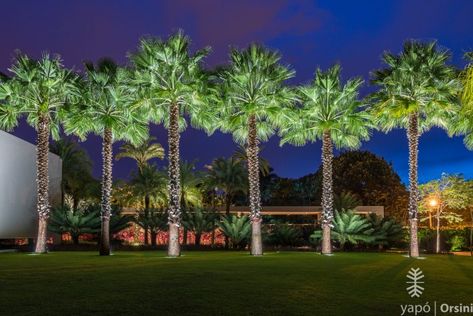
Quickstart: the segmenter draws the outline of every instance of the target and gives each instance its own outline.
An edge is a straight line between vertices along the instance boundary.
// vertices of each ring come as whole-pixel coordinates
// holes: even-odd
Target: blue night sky
[[[289,64],[298,72],[292,84],[309,82],[316,67],[327,68],[337,61],[342,64],[345,77],[362,76],[367,80],[371,70],[381,67],[380,57],[384,50],[399,52],[404,40],[411,38],[425,40],[437,39],[439,44],[452,50],[454,64],[463,67],[463,53],[473,48],[473,18],[473,1],[465,0],[328,1],[267,0],[263,1],[176,0],[170,1],[49,1],[10,1],[1,2],[0,37],[0,71],[7,73],[16,49],[37,57],[44,51],[61,54],[67,66],[82,69],[82,60],[95,60],[104,56],[112,57],[121,63],[126,63],[126,53],[135,49],[139,38],[144,35],[167,36],[180,27],[193,38],[193,48],[211,45],[214,53],[206,60],[209,66],[227,62],[229,44],[242,48],[252,41],[257,41],[281,52],[285,63]],[[469,178],[473,178],[473,153],[465,149],[460,138],[448,138],[442,130],[435,129],[420,138],[419,181],[424,182],[440,176],[441,172],[462,173]],[[300,147],[285,146],[280,149],[277,138],[273,137],[264,147],[262,155],[268,159],[278,175],[286,177],[298,177],[315,171],[320,164],[320,142]],[[199,167],[220,156],[229,156],[235,149],[231,136],[217,133],[208,138],[203,132],[188,129],[182,136],[182,157],[187,160],[198,159]],[[404,132],[399,130],[388,134],[374,133],[372,139],[361,147],[383,157],[392,163],[404,182],[407,182],[407,140]],[[95,174],[100,175],[100,138],[92,137],[83,144],[95,162]],[[127,177],[134,166],[133,161],[127,159],[115,163],[114,174],[120,178]],[[23,123],[13,133],[20,137],[34,143],[35,131]],[[166,134],[162,127],[153,126],[151,132],[166,147]],[[371,91],[367,84],[362,93]]]

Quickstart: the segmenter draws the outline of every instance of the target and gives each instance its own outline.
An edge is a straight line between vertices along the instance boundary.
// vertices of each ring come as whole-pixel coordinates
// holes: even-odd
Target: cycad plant
[[[51,214],[48,225],[48,230],[54,233],[59,234],[69,233],[73,242],[75,245],[79,244],[79,236],[86,234],[94,234],[100,231],[100,211],[93,211],[86,214],[80,210],[74,210],[67,206],[62,206],[60,207],[53,208]]]
[[[185,215],[183,219],[183,225],[190,231],[194,232],[195,238],[195,245],[200,247],[201,237],[203,233],[214,231],[215,227],[215,224],[217,216],[216,212],[209,211],[199,207],[195,207],[188,210]]]
[[[138,51],[129,56],[135,68],[134,84],[139,88],[139,95],[141,102],[147,106],[150,117],[157,124],[163,123],[168,131],[168,138],[169,206],[168,210],[169,220],[169,231],[170,235],[168,249],[168,255],[174,257],[180,255],[179,234],[179,228],[181,224],[181,215],[180,150],[180,133],[185,129],[187,124],[184,115],[188,115],[193,126],[202,128],[208,132],[212,132],[216,121],[213,117],[215,111],[208,106],[206,100],[207,77],[202,68],[202,61],[209,51],[208,47],[192,54],[189,52],[190,38],[179,32],[169,37],[166,41],[154,38],[145,38],[140,41]]]
[[[16,126],[19,117],[25,116],[29,125],[33,126],[37,132],[37,210],[39,217],[38,234],[35,251],[37,253],[46,253],[47,224],[50,211],[48,189],[49,184],[48,169],[49,139],[51,134],[55,139],[59,139],[59,129],[65,106],[77,98],[76,74],[69,70],[65,69],[59,56],[50,57],[47,53],[38,60],[34,60],[23,54],[19,54],[14,64],[10,70],[14,75],[12,79],[5,82],[0,83],[0,104],[0,128],[8,130]]]
[[[219,73],[223,98],[220,123],[222,131],[232,133],[234,140],[238,143],[246,146],[246,153],[248,169],[250,216],[252,225],[251,254],[257,256],[262,255],[263,251],[262,245],[261,228],[262,217],[261,212],[261,201],[259,167],[259,143],[268,140],[274,133],[280,122],[285,115],[287,106],[293,101],[292,93],[284,84],[286,80],[294,76],[294,72],[280,63],[281,56],[277,53],[270,51],[259,45],[253,44],[241,51],[234,49],[230,52],[231,65]]]
[[[419,198],[418,187],[418,157],[419,137],[434,126],[449,130],[452,126],[453,119],[460,109],[457,102],[460,85],[455,71],[451,66],[447,65],[450,55],[447,51],[439,48],[435,42],[425,43],[409,41],[404,44],[402,52],[398,55],[384,53],[383,60],[388,67],[373,72],[373,84],[379,87],[379,90],[372,95],[372,112],[376,125],[386,133],[394,128],[405,128],[409,146],[409,200],[410,240],[410,257],[419,257],[418,235],[418,202]]]
[[[291,119],[286,120],[285,125],[280,131],[282,137],[281,144],[288,143],[296,145],[303,145],[309,142],[322,141],[322,225],[323,231],[322,254],[331,254],[331,245],[330,230],[332,226],[333,212],[333,184],[332,173],[333,147],[355,149],[361,146],[361,140],[367,140],[370,135],[370,115],[363,109],[364,105],[358,100],[358,94],[363,81],[357,78],[349,80],[343,85],[340,75],[341,68],[338,64],[326,71],[317,69],[314,80],[311,84],[298,88],[298,95],[302,107],[295,111]]]
[[[150,231],[151,239],[151,245],[156,247],[157,241],[157,234],[162,231],[165,231],[167,227],[167,214],[160,209],[153,208],[146,211],[146,212],[142,211],[137,215],[134,222],[145,230],[145,244],[147,244],[147,238],[146,234],[148,234],[148,230]]]
[[[230,246],[234,249],[243,249],[250,240],[251,228],[251,222],[248,216],[239,216],[233,215],[231,216],[224,216],[218,224],[219,229],[228,237],[230,242]]]
[[[341,250],[345,249],[345,245],[349,243],[356,246],[359,242],[370,243],[376,242],[379,236],[374,234],[374,229],[368,219],[351,211],[340,210],[342,211],[336,211],[333,220],[333,228],[331,234],[331,238],[339,243]],[[310,237],[313,239],[320,239],[323,235],[323,231],[317,230]]]
[[[114,141],[125,140],[137,145],[148,137],[148,127],[146,118],[138,103],[134,102],[135,92],[129,84],[130,75],[128,70],[118,67],[111,59],[102,59],[95,65],[86,62],[86,77],[82,83],[81,105],[73,108],[69,112],[64,124],[66,132],[75,134],[84,139],[88,133],[94,133],[102,137],[102,156],[103,160],[102,169],[102,210],[101,214],[102,220],[100,255],[110,255],[110,234],[109,234],[111,211],[112,174],[113,153],[112,149]]]
[[[403,239],[404,231],[402,224],[397,221],[393,218],[389,217],[382,217],[372,213],[369,214],[367,219],[369,220],[374,230],[372,234],[378,236],[377,242],[381,249],[384,246],[388,246],[394,243],[399,242]]]

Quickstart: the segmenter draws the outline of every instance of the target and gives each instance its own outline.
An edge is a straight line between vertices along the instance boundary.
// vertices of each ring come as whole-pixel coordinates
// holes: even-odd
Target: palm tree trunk
[[[325,131],[323,135],[322,144],[322,169],[323,167],[322,208],[322,254],[331,254],[332,250],[331,243],[331,228],[333,217],[333,192],[332,183],[333,185],[332,174],[333,146],[330,134],[329,132]]]
[[[151,244],[152,246],[156,246],[157,244],[157,240],[156,242],[157,237],[157,233],[152,230],[151,231]]]
[[[259,171],[259,161],[258,157],[259,153],[259,143],[257,135],[256,117],[253,114],[248,121],[248,133],[247,156],[249,183],[250,217],[252,225],[251,248],[251,254],[254,256],[261,256],[263,253],[262,245],[261,226],[262,219],[261,212],[261,199],[260,194]]]
[[[169,208],[168,212],[169,228],[169,233],[168,256],[173,257],[180,256],[179,231],[181,217],[180,200],[181,196],[180,177],[180,162],[179,143],[180,139],[179,128],[179,108],[178,104],[172,104],[170,107],[170,111],[168,135],[168,140],[169,148],[168,152],[169,158]]]
[[[418,159],[418,143],[419,139],[418,124],[418,115],[414,113],[409,116],[409,124],[407,134],[409,146],[409,205],[410,235],[410,257],[419,257],[418,234]]]
[[[227,217],[228,218],[230,214],[231,200],[231,198],[229,194],[227,193],[225,197],[225,213]],[[229,239],[227,235],[225,235],[225,249],[229,250]]]
[[[201,233],[195,233],[195,246],[200,247],[201,241]]]
[[[144,212],[145,218],[146,219],[144,222],[144,244],[147,245],[149,244],[149,235],[147,222],[149,217],[149,213],[150,201],[149,195],[145,195],[145,208]]]
[[[47,225],[49,214],[49,200],[48,191],[49,183],[48,166],[49,144],[49,117],[42,115],[39,119],[37,126],[37,210],[39,218],[38,232],[35,253],[46,253],[47,249]]]
[[[436,252],[437,254],[440,253],[440,213],[438,210],[436,218],[437,221],[436,224]]]
[[[113,137],[111,129],[107,128],[104,130],[102,154],[103,156],[102,181],[102,192],[101,215],[101,228],[100,251],[100,255],[105,256],[110,255],[110,230],[111,204],[112,178],[112,159],[113,154],[112,149],[113,141]]]
[[[472,258],[473,256],[473,209],[470,209],[470,217],[471,221],[470,232],[470,254]]]

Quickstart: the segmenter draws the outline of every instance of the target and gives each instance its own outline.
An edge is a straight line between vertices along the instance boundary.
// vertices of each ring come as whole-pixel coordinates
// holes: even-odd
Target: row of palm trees
[[[294,88],[287,85],[287,80],[295,76],[295,72],[281,62],[281,55],[254,43],[244,50],[231,49],[230,64],[211,71],[204,69],[203,61],[210,51],[208,47],[191,53],[189,49],[190,39],[179,31],[167,39],[142,38],[136,52],[129,54],[130,66],[121,68],[109,59],[102,59],[97,64],[85,63],[85,73],[80,74],[64,67],[59,57],[45,54],[38,61],[20,53],[10,70],[14,76],[0,83],[0,126],[8,130],[16,126],[21,116],[37,130],[37,209],[39,216],[39,224],[36,253],[46,252],[46,227],[50,209],[48,199],[48,146],[50,136],[57,139],[62,128],[66,134],[74,134],[85,140],[89,132],[99,135],[103,138],[102,152],[103,156],[101,213],[102,225],[100,255],[110,255],[109,227],[111,207],[113,143],[122,139],[138,147],[148,136],[149,123],[162,124],[168,131],[168,190],[169,256],[180,256],[178,234],[181,223],[180,135],[189,124],[210,134],[218,129],[232,134],[236,142],[245,145],[248,176],[250,216],[252,225],[251,254],[257,256],[262,255],[259,144],[278,132],[281,137],[281,144],[288,143],[299,145],[322,140],[323,186],[322,204],[323,210],[323,254],[331,253],[330,233],[333,216],[332,168],[333,148],[356,148],[369,137],[372,129],[377,128],[387,132],[394,128],[406,128],[409,145],[409,208],[411,236],[410,256],[418,257],[417,228],[417,169],[418,143],[420,135],[435,126],[447,129],[451,133],[464,133],[467,146],[473,147],[472,64],[461,73],[448,64],[450,54],[435,43],[406,42],[400,54],[384,53],[383,58],[386,67],[372,73],[372,83],[379,89],[363,101],[358,95],[363,81],[357,78],[342,82],[340,77],[341,67],[336,65],[325,72],[317,68],[314,80],[307,85]]]

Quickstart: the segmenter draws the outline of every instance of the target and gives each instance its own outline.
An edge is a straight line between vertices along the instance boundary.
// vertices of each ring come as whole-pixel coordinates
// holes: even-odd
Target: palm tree
[[[159,143],[155,142],[156,138],[154,137],[148,137],[143,143],[137,146],[129,143],[126,143],[120,147],[120,152],[116,155],[115,159],[118,160],[124,158],[130,158],[135,160],[140,171],[146,166],[148,161],[155,158],[163,159],[165,154],[163,147]]]
[[[219,77],[222,82],[222,94],[223,98],[220,123],[223,131],[232,133],[234,139],[237,143],[246,145],[249,184],[250,216],[252,224],[251,254],[257,256],[263,254],[261,232],[261,200],[259,170],[259,142],[267,140],[274,132],[285,113],[284,107],[292,102],[292,96],[289,90],[283,85],[286,80],[294,76],[295,72],[280,64],[281,57],[278,53],[270,51],[257,44],[252,44],[248,49],[241,51],[233,49],[230,54],[231,64],[229,68],[221,70]]]
[[[82,138],[91,132],[101,136],[103,141],[102,146],[103,163],[102,168],[102,191],[101,214],[102,220],[100,250],[100,255],[110,255],[110,236],[109,231],[110,227],[111,207],[112,173],[113,154],[112,149],[113,143],[118,140],[126,140],[134,144],[140,144],[148,135],[148,128],[144,113],[134,101],[134,93],[129,84],[129,74],[127,70],[119,67],[110,59],[100,59],[96,66],[91,63],[85,63],[87,76],[83,84],[82,99],[82,106],[73,108],[70,112],[65,122],[65,132],[75,134]]]
[[[473,150],[473,52],[467,52],[465,57],[469,62],[462,72],[460,77],[463,85],[463,88],[461,94],[461,102],[462,104],[460,112],[455,121],[454,128],[454,133],[465,135],[464,140],[464,144],[469,150]],[[470,248],[470,252],[473,258],[473,207],[470,210],[470,215],[471,223],[469,240]]]
[[[169,190],[169,235],[168,256],[175,257],[180,255],[179,234],[179,228],[181,224],[181,209],[180,202],[181,194],[180,171],[180,133],[185,129],[187,124],[183,114],[188,114],[191,119],[191,124],[212,133],[216,119],[212,118],[214,111],[207,106],[205,100],[206,79],[207,75],[203,72],[201,64],[203,59],[209,52],[209,48],[202,49],[193,54],[189,52],[190,39],[180,31],[169,37],[167,41],[153,38],[145,38],[140,41],[138,52],[130,55],[131,60],[136,69],[133,83],[138,87],[142,103],[147,106],[151,119],[158,124],[163,123],[168,130]]]
[[[238,160],[232,157],[227,159],[219,158],[214,160],[211,165],[207,166],[208,172],[205,179],[205,183],[208,188],[212,190],[220,190],[224,192],[225,214],[228,218],[230,214],[230,208],[236,194],[240,192],[246,192],[248,186],[247,183],[248,176],[246,170],[241,161]],[[228,248],[229,244],[228,236],[225,236],[225,247]]]
[[[245,147],[239,144],[237,148],[234,152],[232,156],[237,162],[245,162],[247,165],[248,159],[247,152]],[[259,156],[258,159],[259,159],[258,164],[259,162],[259,169],[260,175],[264,177],[268,176],[271,172],[271,167],[268,160],[263,157]],[[261,147],[260,151],[262,151],[264,147]]]
[[[82,190],[85,194],[87,184],[92,182],[92,162],[86,153],[73,139],[64,137],[50,144],[50,151],[60,157],[62,161],[61,201],[61,206],[64,207],[66,191],[74,191],[70,189]],[[74,196],[73,199],[73,210],[76,210],[78,201]],[[77,188],[76,181],[81,186],[80,188]]]
[[[332,171],[333,147],[355,149],[361,145],[361,141],[369,138],[370,121],[368,113],[362,110],[363,106],[358,100],[358,91],[363,82],[359,78],[348,80],[343,86],[340,76],[341,68],[338,64],[326,71],[317,70],[312,84],[298,88],[299,96],[302,107],[293,113],[294,117],[288,120],[280,132],[282,136],[281,145],[287,142],[297,145],[303,145],[307,142],[314,142],[322,139],[322,227],[323,231],[322,248],[322,254],[331,254],[331,240],[330,235],[333,217],[333,187]]]
[[[58,138],[60,121],[66,104],[77,96],[76,76],[72,71],[65,69],[59,56],[51,57],[46,53],[38,60],[34,60],[23,54],[18,54],[15,63],[10,70],[15,75],[12,79],[1,85],[0,98],[4,100],[0,110],[0,123],[2,128],[10,129],[15,126],[19,117],[24,115],[28,123],[36,129],[37,133],[37,209],[39,217],[38,235],[35,249],[35,253],[46,253],[47,224],[50,211],[48,189],[49,184],[48,169],[49,139],[51,133],[54,138]]]
[[[194,207],[186,213],[183,219],[183,225],[190,231],[194,232],[195,238],[195,245],[200,246],[201,237],[203,233],[213,231],[215,227],[215,223],[217,216],[214,212],[207,211],[199,207]]]
[[[148,219],[149,211],[152,204],[155,207],[164,205],[167,201],[166,187],[167,181],[165,174],[163,172],[159,171],[156,165],[147,165],[147,164],[141,167],[142,169],[133,175],[130,184],[132,185],[133,197],[141,199],[144,203],[144,217]],[[149,244],[148,235],[148,228],[145,223],[143,226],[144,230],[144,241],[145,245]]]
[[[388,67],[373,72],[373,83],[381,89],[372,95],[373,102],[372,111],[377,126],[387,133],[394,128],[402,128],[406,129],[409,146],[409,199],[410,239],[410,257],[419,257],[417,229],[418,223],[418,155],[419,137],[434,126],[446,129],[451,125],[452,119],[458,111],[458,106],[456,100],[460,86],[453,68],[447,65],[450,55],[446,50],[438,49],[436,42],[424,43],[409,41],[404,44],[403,51],[398,55],[384,53],[383,60]]]

